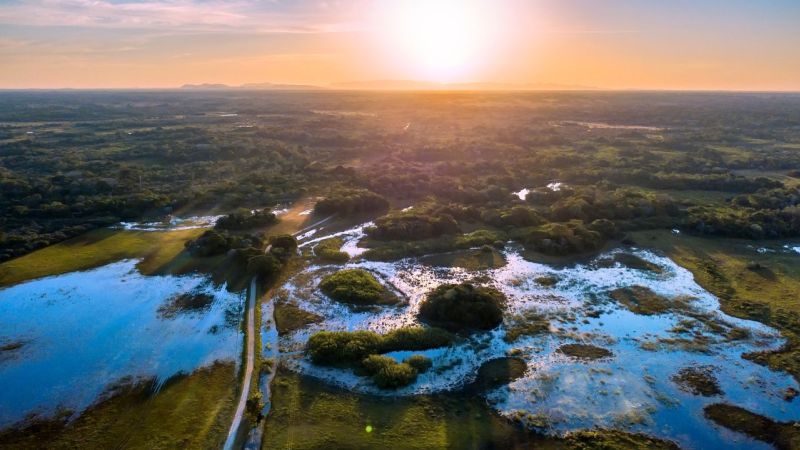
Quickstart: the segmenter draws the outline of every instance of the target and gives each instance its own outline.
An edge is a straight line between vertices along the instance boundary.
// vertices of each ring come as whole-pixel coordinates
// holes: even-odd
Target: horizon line
[[[161,91],[195,93],[232,91],[247,92],[410,92],[497,92],[599,92],[620,93],[624,92],[655,93],[661,92],[670,93],[752,93],[800,94],[800,89],[756,89],[692,88],[604,88],[596,87],[574,88],[488,88],[424,88],[359,88],[331,87],[312,85],[299,85],[295,88],[290,86],[278,88],[266,88],[234,86],[208,87],[199,87],[193,88],[184,86],[172,87],[82,87],[78,88],[70,87],[0,87],[0,92],[17,92],[34,91],[45,92],[68,91],[142,91]]]

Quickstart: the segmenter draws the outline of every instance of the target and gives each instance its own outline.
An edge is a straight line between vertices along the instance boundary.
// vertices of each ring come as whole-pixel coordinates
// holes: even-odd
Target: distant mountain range
[[[266,83],[250,83],[237,86],[232,86],[224,84],[213,84],[209,83],[199,84],[186,84],[181,87],[182,89],[195,90],[229,90],[233,89],[240,90],[322,90],[327,88],[318,86],[294,84],[279,84],[264,82]]]
[[[208,83],[202,84],[186,84],[180,88],[190,90],[404,90],[408,91],[421,90],[450,90],[454,91],[467,90],[513,91],[536,90],[599,90],[597,87],[577,85],[552,83],[528,83],[524,84],[480,82],[468,83],[440,83],[411,80],[369,80],[365,81],[339,82],[325,86],[294,84],[258,83],[252,83],[235,86]]]

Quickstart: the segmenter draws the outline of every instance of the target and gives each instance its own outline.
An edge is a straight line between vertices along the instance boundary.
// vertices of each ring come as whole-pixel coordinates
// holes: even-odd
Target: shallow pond
[[[138,261],[126,260],[92,270],[39,279],[0,290],[0,343],[4,349],[0,363],[0,427],[16,422],[31,414],[47,417],[59,408],[80,412],[115,384],[155,379],[160,384],[173,375],[187,373],[218,360],[239,361],[242,339],[239,327],[243,297],[226,291],[225,286],[215,286],[204,276],[142,276],[135,268]]]
[[[800,418],[798,403],[783,400],[783,390],[798,387],[793,378],[740,358],[743,353],[775,348],[784,342],[776,331],[755,322],[736,319],[720,312],[717,299],[694,282],[692,274],[665,257],[640,249],[615,250],[585,264],[557,267],[525,261],[515,248],[505,251],[506,266],[480,271],[426,265],[413,258],[391,263],[358,261],[345,265],[370,270],[409,301],[404,305],[357,312],[322,295],[316,287],[322,277],[342,266],[313,266],[284,285],[286,297],[305,310],[322,316],[325,320],[281,337],[280,344],[285,362],[294,370],[355,391],[386,395],[411,395],[457,389],[473,381],[482,363],[512,354],[524,360],[528,368],[523,377],[485,393],[487,401],[502,414],[545,432],[556,433],[599,426],[641,431],[675,440],[687,448],[770,448],[764,444],[717,427],[703,417],[702,406],[725,401],[781,421]],[[416,313],[426,293],[442,283],[469,281],[503,290],[509,300],[504,323],[494,330],[471,335],[450,347],[418,352],[391,352],[399,361],[413,353],[422,353],[433,359],[433,369],[419,376],[416,383],[396,391],[379,390],[369,380],[344,369],[315,366],[301,353],[309,336],[319,330],[372,330],[382,332],[417,323]],[[693,393],[675,379],[682,369],[704,367],[717,379],[721,394],[706,397]],[[643,311],[610,296],[612,290],[641,286],[668,303],[661,310]],[[563,344],[589,344],[611,351],[613,356],[594,360],[571,357],[558,350]],[[534,317],[549,321],[549,330],[510,337],[512,329]]]

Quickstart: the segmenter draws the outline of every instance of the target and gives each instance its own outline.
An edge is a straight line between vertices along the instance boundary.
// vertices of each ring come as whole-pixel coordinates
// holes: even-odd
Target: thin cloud
[[[301,5],[275,1],[263,2],[232,0],[169,0],[112,2],[108,0],[34,0],[0,5],[0,23],[19,26],[59,26],[95,28],[170,29],[175,32],[274,32],[301,33],[346,31],[352,29],[353,23],[342,14],[346,9],[336,2],[325,2]]]

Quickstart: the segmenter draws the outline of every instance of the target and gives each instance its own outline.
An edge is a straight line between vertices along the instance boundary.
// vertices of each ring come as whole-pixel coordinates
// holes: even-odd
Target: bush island
[[[448,332],[439,328],[413,326],[396,329],[383,336],[381,348],[384,352],[404,350],[424,350],[432,348],[447,346],[452,342],[453,336]]]
[[[418,373],[413,367],[405,363],[395,363],[395,364],[384,366],[373,378],[374,383],[379,387],[383,389],[396,389],[407,385],[413,383],[416,379]]]
[[[311,336],[306,345],[306,353],[315,364],[326,365],[350,365],[362,362],[367,356],[393,351],[417,351],[446,346],[452,342],[453,336],[443,330],[433,328],[413,327],[405,327],[383,335],[370,331],[357,331],[353,332],[339,331],[321,331]]]
[[[432,363],[431,359],[423,355],[415,354],[407,358],[404,362],[415,369],[419,373],[424,373],[432,367]]]
[[[478,287],[468,283],[458,285],[450,284],[441,285],[429,294],[420,307],[419,315],[422,320],[436,326],[453,331],[469,329],[479,329],[486,330],[494,328],[502,322],[505,296],[494,288]]]
[[[310,336],[306,346],[306,353],[315,364],[326,365],[348,365],[359,362],[370,355],[379,353],[382,336],[370,331],[357,331],[353,332],[335,331],[323,331]]]
[[[372,274],[365,270],[361,269],[345,269],[323,278],[319,286],[320,290],[332,299],[340,302],[361,305],[388,304],[395,303],[400,299],[377,281],[377,280]]]

